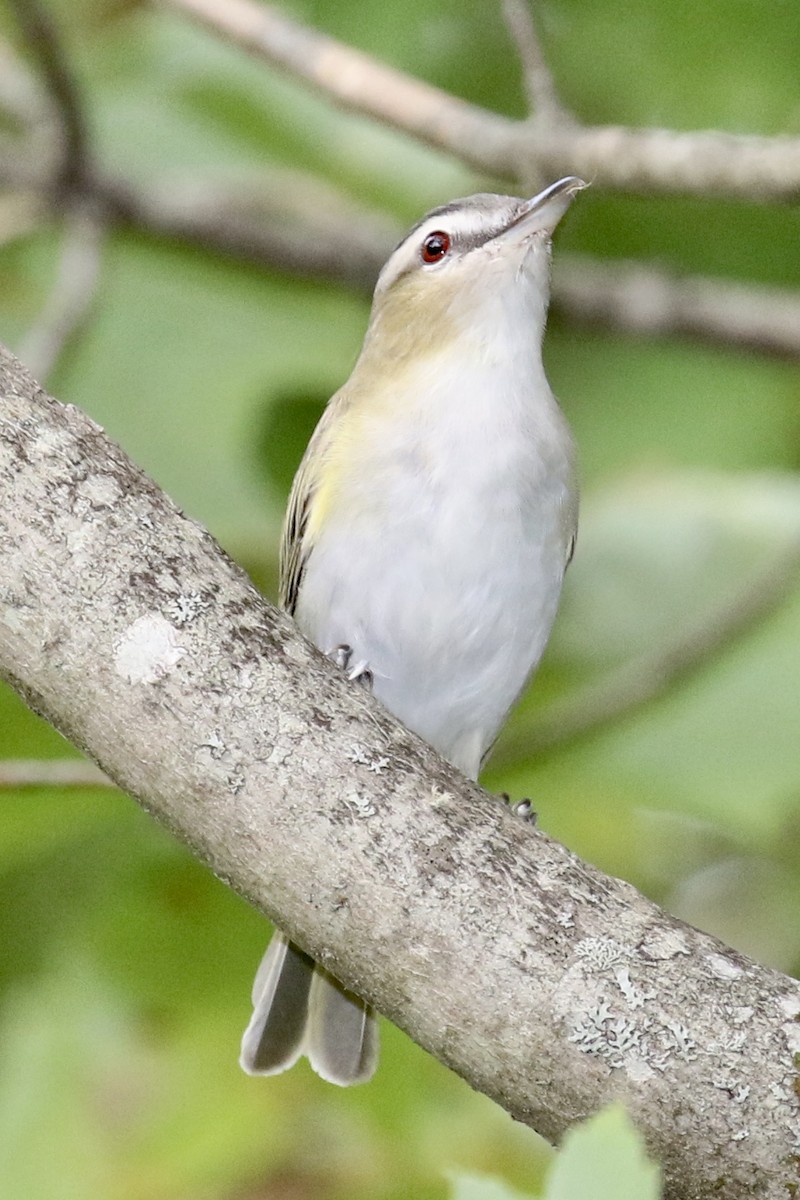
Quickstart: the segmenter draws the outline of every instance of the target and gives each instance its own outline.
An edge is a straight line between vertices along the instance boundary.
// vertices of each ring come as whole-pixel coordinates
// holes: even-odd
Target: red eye
[[[450,251],[451,241],[450,237],[445,231],[435,231],[426,236],[421,246],[421,256],[424,263],[434,263],[441,260]]]

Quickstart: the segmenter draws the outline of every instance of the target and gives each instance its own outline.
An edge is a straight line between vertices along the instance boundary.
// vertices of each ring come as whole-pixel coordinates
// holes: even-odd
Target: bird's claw
[[[352,682],[356,682],[368,689],[372,689],[373,681],[373,674],[366,661],[361,661],[351,665],[353,653],[351,645],[345,644],[340,644],[331,651],[329,656],[336,666],[347,673],[348,679]]]
[[[530,824],[535,825],[537,822],[537,814],[533,807],[532,801],[527,797],[515,802],[512,801],[508,793],[500,793],[499,798],[506,804],[513,815]]]

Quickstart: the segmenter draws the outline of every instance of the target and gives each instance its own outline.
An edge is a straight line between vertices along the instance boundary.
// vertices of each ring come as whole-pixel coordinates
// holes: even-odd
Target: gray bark
[[[800,985],[747,959],[662,912],[622,881],[605,877],[468,782],[404,729],[363,690],[346,682],[255,589],[202,528],[186,517],[84,414],[45,395],[11,355],[0,349],[0,672],[32,706],[100,764],[107,774],[189,844],[218,874],[428,1050],[515,1116],[552,1138],[611,1098],[623,1099],[665,1169],[668,1197],[785,1200],[800,1186]]]

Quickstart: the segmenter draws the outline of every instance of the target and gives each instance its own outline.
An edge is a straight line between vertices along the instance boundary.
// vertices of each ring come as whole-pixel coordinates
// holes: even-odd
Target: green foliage
[[[452,1190],[450,1200],[587,1200],[660,1200],[659,1168],[647,1158],[643,1142],[623,1108],[611,1106],[568,1131],[560,1149],[553,1157],[542,1189],[532,1193],[519,1191],[500,1179],[463,1172],[451,1172]]]
[[[618,1106],[612,1106],[569,1132],[552,1166],[542,1200],[582,1200],[591,1194],[592,1200],[657,1200],[661,1193],[658,1167],[647,1159],[644,1146],[624,1110]]]
[[[797,365],[676,339],[661,342],[588,332],[554,318],[546,342],[547,369],[580,440],[584,493],[581,535],[555,637],[540,675],[498,746],[486,785],[533,797],[543,827],[604,868],[626,877],[682,916],[783,970],[800,969],[800,762],[800,597],[786,564],[796,559],[800,525]],[[456,1200],[654,1198],[657,1177],[621,1113],[611,1109],[570,1134],[557,1154],[387,1026],[383,1064],[373,1085],[347,1094],[319,1083],[305,1066],[271,1082],[245,1079],[235,1062],[253,972],[267,936],[265,924],[127,800],[106,789],[38,789],[0,792],[0,1195],[48,1200],[408,1200],[444,1200],[451,1169]],[[54,393],[85,408],[274,595],[278,530],[289,480],[320,405],[347,375],[363,334],[368,301],[334,286],[292,280],[131,230],[111,234],[92,321],[50,381]],[[58,16],[86,98],[98,158],[106,168],[178,189],[195,171],[223,180],[305,181],[321,207],[332,189],[396,222],[411,221],[433,203],[507,182],[481,178],[396,134],[340,111],[164,9],[116,0],[42,0]],[[563,97],[583,119],[771,133],[797,130],[796,78],[800,25],[795,5],[661,4],[656,0],[552,0],[536,8]],[[556,247],[761,283],[799,286],[798,211],[719,202],[602,195],[591,189],[576,202]],[[519,116],[525,110],[519,71],[497,9],[483,0],[341,0],[301,5],[300,17],[474,102]],[[62,232],[54,225],[0,247],[0,339],[17,346],[51,288]],[[650,682],[649,699],[533,755],[551,713],[569,721],[592,688],[623,700],[634,668]],[[61,738],[0,689],[0,756],[46,758],[70,753]],[[694,637],[698,645],[682,671],[659,683],[658,668]],[[750,621],[731,619],[760,588],[767,599]],[[0,8],[0,31],[15,38],[10,11]]]

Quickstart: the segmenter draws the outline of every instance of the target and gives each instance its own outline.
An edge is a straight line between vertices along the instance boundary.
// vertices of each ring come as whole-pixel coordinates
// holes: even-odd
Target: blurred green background
[[[638,339],[580,328],[556,311],[545,342],[548,372],[581,444],[583,487],[582,531],[554,639],[537,681],[510,723],[484,779],[489,788],[533,797],[543,827],[601,868],[626,878],[671,910],[769,964],[795,974],[800,966],[800,592],[795,571],[800,543],[800,377],[797,364],[683,339]],[[528,1192],[539,1186],[548,1154],[544,1145],[387,1025],[382,1069],[372,1086],[346,1093],[322,1084],[304,1065],[275,1081],[248,1080],[235,1065],[253,971],[267,938],[266,924],[126,798],[107,791],[40,789],[0,792],[0,1195],[45,1200],[352,1200],[445,1197],[449,1169],[491,1173]],[[274,595],[278,532],[289,481],[320,407],[349,372],[364,330],[369,299],[343,287],[288,277],[130,230],[110,235],[91,321],[47,381],[53,393],[86,409]],[[169,12],[130,0],[48,0],[85,93],[96,154],[105,167],[145,181],[200,171],[218,178],[313,180],[401,229],[433,204],[480,188],[508,189],[366,120],[350,117]],[[565,101],[582,120],[761,133],[800,132],[800,9],[793,3],[548,0],[536,6],[545,44]],[[800,287],[799,211],[727,202],[614,196],[595,188],[581,195],[558,237],[556,256],[571,250],[746,281]],[[525,113],[520,73],[498,6],[485,0],[308,0],[290,7],[296,16],[461,96],[513,116]],[[0,245],[0,340],[17,349],[44,304],[54,277],[63,231],[52,221]],[[6,689],[0,689],[0,757],[58,757],[70,749]],[[1,0],[0,35],[27,53]],[[663,671],[683,653],[681,672]]]

